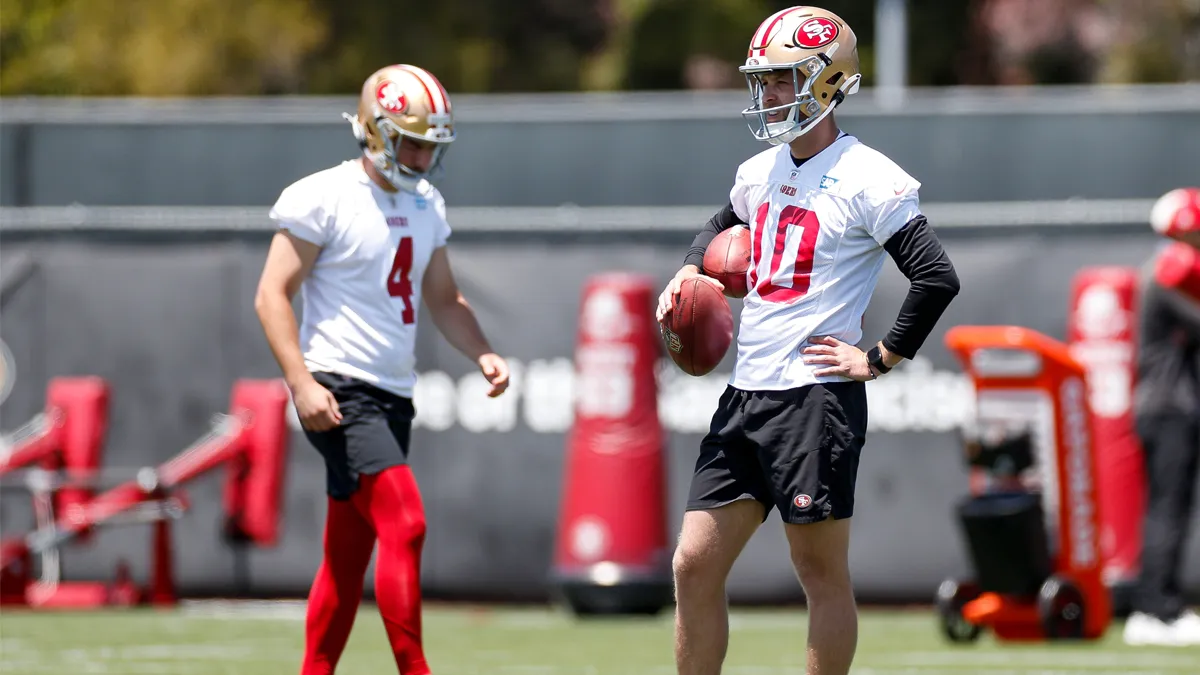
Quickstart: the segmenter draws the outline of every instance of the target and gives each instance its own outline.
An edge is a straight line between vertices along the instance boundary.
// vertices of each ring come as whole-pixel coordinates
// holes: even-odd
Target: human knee
[[[416,548],[422,547],[426,536],[427,526],[424,514],[418,510],[414,512],[391,514],[382,519],[377,519],[376,528],[381,545],[391,547]]]
[[[408,515],[398,529],[402,542],[411,546],[419,546],[423,545],[426,535],[427,527],[426,519],[422,510]]]
[[[682,541],[675,549],[672,561],[673,575],[677,582],[686,581],[696,576],[703,567],[703,555],[697,547],[686,545]]]
[[[407,527],[408,533],[408,538],[410,542],[416,545],[423,545],[426,536],[427,524],[424,514],[420,513],[417,517],[412,518]]]
[[[724,574],[715,551],[699,542],[683,540],[677,547],[672,560],[673,574],[677,588],[688,589],[699,587],[710,587],[722,583]]]
[[[813,551],[793,553],[792,558],[793,566],[808,598],[841,595],[851,591],[851,582],[848,567],[845,561]]]

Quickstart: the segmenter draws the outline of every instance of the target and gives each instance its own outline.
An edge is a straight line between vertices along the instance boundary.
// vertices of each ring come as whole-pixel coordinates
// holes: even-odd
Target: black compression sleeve
[[[1186,335],[1192,336],[1192,340],[1200,339],[1200,304],[1174,289],[1166,288],[1154,281],[1155,301],[1151,306],[1158,311],[1166,315],[1164,323],[1175,326]]]
[[[924,216],[917,216],[886,242],[885,248],[911,285],[893,327],[882,342],[889,351],[910,360],[917,353],[960,288],[959,279],[951,262]]]
[[[724,207],[713,216],[696,236],[685,258],[684,264],[694,265],[698,268],[703,269],[703,257],[708,246],[720,232],[734,226],[747,224],[733,211],[731,203],[727,203]]]

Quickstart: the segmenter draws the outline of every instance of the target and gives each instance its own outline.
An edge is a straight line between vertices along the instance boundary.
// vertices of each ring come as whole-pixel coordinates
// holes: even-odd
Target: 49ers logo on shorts
[[[812,505],[812,498],[806,494],[797,494],[793,500],[793,504],[800,509],[806,509]]]
[[[376,87],[376,97],[381,107],[393,114],[402,114],[407,108],[407,100],[405,94],[398,84],[389,80],[384,80]]]
[[[832,20],[822,17],[816,17],[803,22],[797,29],[794,38],[795,44],[808,49],[822,47],[836,39],[840,31],[838,25]]]

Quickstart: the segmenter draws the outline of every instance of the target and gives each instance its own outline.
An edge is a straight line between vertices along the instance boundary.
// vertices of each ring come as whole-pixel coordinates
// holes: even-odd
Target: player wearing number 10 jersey
[[[672,310],[681,280],[701,274],[705,248],[720,231],[732,227],[749,227],[752,254],[738,336],[735,369],[700,448],[674,564],[677,599],[675,658],[681,675],[719,674],[728,639],[724,583],[735,559],[772,508],[780,510],[794,566],[806,594],[810,611],[807,673],[846,675],[855,651],[857,622],[847,560],[856,476],[867,425],[865,381],[876,378],[919,349],[960,287],[953,266],[921,213],[918,197],[919,183],[888,158],[839,129],[832,111],[859,88],[860,75],[854,32],[838,15],[815,7],[791,7],[766,18],[755,32],[743,67],[753,102],[743,113],[755,138],[773,146],[740,165],[726,206],[700,231],[680,270],[659,298],[659,318]],[[910,290],[892,330],[864,354],[856,345],[862,338],[862,318],[888,255],[910,281]]]
[[[496,397],[508,386],[508,366],[490,347],[470,307],[459,292],[447,257],[448,226],[443,197],[428,181],[455,137],[450,98],[432,73],[414,66],[399,65],[382,68],[365,80],[356,116],[347,115],[364,155],[301,179],[285,189],[269,213],[278,227],[267,257],[255,302],[267,339],[287,381],[306,436],[325,459],[328,495],[323,558],[310,592],[306,621],[306,647],[300,675],[333,674],[352,627],[375,542],[379,540],[375,592],[397,667],[402,675],[427,675],[430,671],[422,651],[419,570],[426,524],[420,494],[407,462],[413,409],[414,351],[419,306],[424,303],[434,324],[453,346],[477,363]],[[298,328],[290,300],[301,290],[303,318]]]

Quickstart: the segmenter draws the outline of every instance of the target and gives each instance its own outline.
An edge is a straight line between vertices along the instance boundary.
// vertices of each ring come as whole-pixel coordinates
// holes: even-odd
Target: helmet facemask
[[[452,129],[443,123],[430,127],[424,136],[407,131],[394,123],[384,115],[377,115],[373,121],[381,147],[373,151],[367,140],[366,130],[356,116],[342,114],[352,124],[353,132],[363,150],[364,155],[389,184],[397,189],[412,192],[422,192],[422,182],[428,183],[440,175],[442,162],[445,154],[456,137]],[[401,140],[405,137],[423,143],[434,143],[433,155],[428,170],[418,171],[401,163],[398,158]]]
[[[805,134],[819,123],[843,99],[843,91],[837,91],[828,106],[821,106],[813,92],[813,87],[831,61],[823,54],[817,54],[793,63],[761,67],[743,66],[738,69],[745,74],[753,106],[743,110],[742,114],[756,140],[765,141],[773,145],[786,144]],[[793,102],[768,108],[764,104],[762,75],[789,69],[792,73],[795,98]],[[775,122],[768,122],[768,114],[785,110],[785,119]]]

